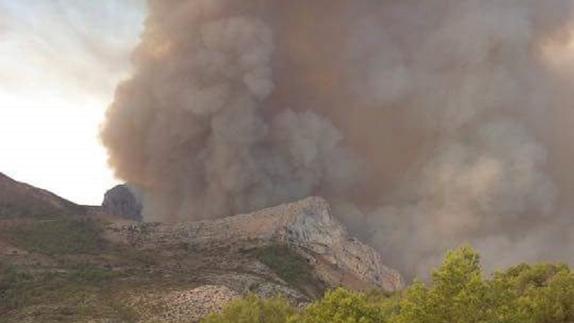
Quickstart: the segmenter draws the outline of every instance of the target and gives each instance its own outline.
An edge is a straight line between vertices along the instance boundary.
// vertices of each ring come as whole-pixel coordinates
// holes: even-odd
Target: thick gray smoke
[[[574,2],[567,0],[431,0],[427,1],[393,0],[149,0],[149,15],[142,41],[133,56],[136,71],[130,80],[120,85],[101,135],[118,176],[138,187],[144,193],[145,219],[156,221],[184,221],[227,216],[299,199],[309,195],[322,195],[331,201],[339,217],[357,234],[380,249],[390,265],[403,270],[407,275],[420,274],[436,263],[444,250],[469,241],[481,250],[490,269],[523,260],[573,260],[569,250],[573,240],[571,214],[574,191],[574,173],[568,170],[574,158],[574,146],[568,143],[574,132],[571,126],[574,77]]]

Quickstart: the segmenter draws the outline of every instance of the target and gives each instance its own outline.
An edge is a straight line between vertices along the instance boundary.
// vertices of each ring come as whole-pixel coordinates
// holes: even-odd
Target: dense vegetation
[[[323,294],[325,290],[325,286],[314,276],[312,268],[308,262],[296,252],[284,245],[271,245],[257,250],[256,255],[257,259],[267,266],[283,280],[290,285],[302,291],[307,295],[317,297]]]
[[[322,298],[301,311],[297,311],[283,299],[262,300],[253,296],[232,303],[220,314],[213,314],[204,321],[207,323],[261,322],[270,323],[294,322],[313,323],[329,322],[334,323],[363,323],[390,322],[394,323],[473,322],[529,322],[543,323],[574,322],[574,273],[565,265],[544,264],[536,265],[519,265],[502,272],[498,272],[486,278],[481,269],[479,256],[472,248],[464,247],[447,254],[441,266],[433,272],[431,282],[427,284],[416,282],[402,292],[391,295],[383,295],[376,293],[360,293],[339,289],[329,292]]]
[[[281,277],[282,279],[291,284],[297,284],[306,282],[313,279],[311,266],[295,252],[285,246],[274,245],[257,250],[257,258]]]

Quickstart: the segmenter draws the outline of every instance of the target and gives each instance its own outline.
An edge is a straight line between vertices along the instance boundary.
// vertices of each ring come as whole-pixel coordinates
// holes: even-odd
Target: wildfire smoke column
[[[132,58],[136,69],[132,78],[119,86],[101,134],[117,176],[137,187],[143,194],[144,216],[147,221],[188,221],[228,216],[320,194],[331,202],[338,217],[359,236],[377,247],[392,265],[411,275],[427,272],[445,250],[469,241],[481,250],[490,269],[518,261],[546,260],[550,254],[561,260],[573,260],[567,246],[574,242],[571,217],[574,198],[574,173],[568,169],[574,160],[574,149],[569,140],[574,134],[567,120],[573,120],[574,84],[574,2],[567,0],[431,0],[427,1],[369,0],[150,0],[145,32]]]

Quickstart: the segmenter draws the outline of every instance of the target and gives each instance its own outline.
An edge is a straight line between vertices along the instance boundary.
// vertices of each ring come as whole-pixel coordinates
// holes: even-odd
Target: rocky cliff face
[[[125,185],[119,185],[106,192],[102,206],[102,212],[132,220],[138,221],[142,221],[142,206],[128,185],[124,184]]]
[[[385,265],[381,256],[378,252],[349,235],[343,226],[332,216],[329,206],[323,199],[314,197],[297,202],[263,210],[249,214],[245,214],[217,220],[175,225],[161,224],[148,224],[116,228],[124,239],[137,248],[148,249],[162,248],[167,249],[183,244],[196,251],[222,249],[239,252],[276,244],[288,246],[306,259],[323,282],[329,287],[344,286],[354,289],[366,289],[378,287],[388,291],[395,291],[401,289],[403,285],[400,275]]]

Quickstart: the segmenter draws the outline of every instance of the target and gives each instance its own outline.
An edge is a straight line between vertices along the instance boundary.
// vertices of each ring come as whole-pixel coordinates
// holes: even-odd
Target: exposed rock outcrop
[[[133,245],[143,249],[168,248],[186,243],[191,250],[212,250],[223,249],[240,251],[275,244],[284,244],[295,250],[309,262],[318,276],[330,287],[343,286],[354,289],[366,289],[378,287],[388,291],[395,291],[401,289],[403,285],[400,275],[395,271],[385,266],[381,255],[372,248],[351,237],[344,228],[332,215],[326,201],[320,198],[313,197],[297,202],[283,205],[251,213],[216,220],[174,225],[162,224],[144,224],[137,226],[122,227],[121,231],[124,238]]]
[[[132,220],[138,221],[142,221],[142,205],[128,185],[124,184],[125,185],[118,185],[106,192],[102,206],[102,211],[108,214]]]

